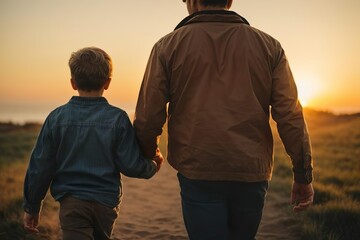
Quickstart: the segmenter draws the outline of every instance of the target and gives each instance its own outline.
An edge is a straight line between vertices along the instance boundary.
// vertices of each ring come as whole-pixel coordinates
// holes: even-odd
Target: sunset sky
[[[0,120],[26,121],[31,120],[42,121],[50,110],[68,101],[71,96],[77,94],[71,88],[67,62],[72,52],[87,46],[96,46],[102,48],[111,55],[114,65],[113,80],[109,90],[105,94],[110,103],[118,106],[131,113],[134,109],[138,92],[148,57],[154,43],[160,38],[171,31],[187,14],[186,5],[180,0],[11,0],[0,0]],[[360,0],[310,0],[300,1],[272,0],[246,1],[234,0],[232,9],[247,19],[251,25],[268,33],[280,41],[288,57],[298,87],[300,99],[304,105],[318,109],[333,111],[337,113],[360,112]]]

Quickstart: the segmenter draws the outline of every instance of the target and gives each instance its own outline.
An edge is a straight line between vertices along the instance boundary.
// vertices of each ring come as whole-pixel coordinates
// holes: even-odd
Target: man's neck
[[[199,5],[198,10],[200,11],[204,11],[219,10],[229,10],[223,7],[209,6],[205,6]]]

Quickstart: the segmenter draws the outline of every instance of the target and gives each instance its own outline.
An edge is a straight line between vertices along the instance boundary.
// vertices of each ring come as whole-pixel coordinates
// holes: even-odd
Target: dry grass
[[[301,239],[330,239],[334,240],[351,239],[360,239],[360,115],[344,116],[336,116],[330,113],[306,110],[305,113],[312,141],[314,164],[315,168],[314,173],[315,205],[308,211],[301,215],[302,221],[302,234]],[[290,162],[280,142],[278,137],[276,137],[275,158],[275,168],[273,182],[274,190],[280,192],[289,191],[291,180]]]
[[[50,196],[46,197],[44,208],[42,212],[42,220],[39,226],[41,234],[37,235],[26,234],[22,226],[22,219],[23,213],[22,209],[23,191],[23,182],[28,162],[27,160],[39,131],[39,126],[34,126],[30,128],[22,126],[12,126],[5,128],[1,124],[0,147],[0,187],[1,191],[0,198],[0,239],[4,240],[23,239],[59,239],[59,227],[57,213],[58,206]]]
[[[315,205],[308,211],[300,215],[301,221],[297,221],[301,230],[301,239],[329,239],[333,240],[352,239],[360,239],[360,119],[360,115],[344,116],[338,116],[328,113],[307,110],[305,112],[312,140],[315,169],[314,173]],[[39,128],[33,126],[29,128],[18,127],[12,130],[0,128],[0,187],[1,191],[0,198],[0,239],[59,239],[59,233],[58,218],[57,214],[58,208],[57,204],[48,195],[42,214],[41,228],[42,236],[26,235],[22,228],[22,212],[21,208],[22,200],[23,179],[27,165],[27,160],[38,133]],[[284,150],[278,137],[275,133],[275,166],[273,179],[271,183],[271,190],[286,197],[290,196],[290,188],[292,180],[290,161]],[[164,137],[162,143],[164,149],[166,142]],[[288,208],[284,210],[292,214]]]

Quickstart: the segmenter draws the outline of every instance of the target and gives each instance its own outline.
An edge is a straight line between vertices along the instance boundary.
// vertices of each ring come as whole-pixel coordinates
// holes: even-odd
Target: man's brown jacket
[[[168,119],[168,161],[177,170],[189,179],[214,180],[227,180],[251,182],[270,180],[273,166],[273,139],[269,122],[270,112],[277,125],[278,130],[286,150],[292,159],[295,182],[308,183],[312,181],[312,166],[310,141],[301,106],[298,100],[297,89],[286,56],[279,42],[267,34],[248,25],[247,21],[236,13],[229,11],[204,11],[192,15],[184,19],[173,32],[160,39],[153,47],[144,76],[137,104],[134,125],[139,142],[148,158],[154,156],[163,125]]]

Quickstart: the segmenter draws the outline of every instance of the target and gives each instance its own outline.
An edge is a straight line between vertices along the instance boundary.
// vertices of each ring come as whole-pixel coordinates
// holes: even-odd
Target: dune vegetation
[[[330,113],[307,110],[305,112],[313,147],[315,203],[310,210],[300,214],[301,221],[296,221],[299,229],[299,239],[324,240],[360,239],[360,115],[335,115]],[[16,125],[9,123],[1,123],[0,129],[0,239],[59,239],[60,234],[58,220],[58,204],[48,195],[45,201],[40,226],[41,234],[37,236],[24,233],[22,226],[22,193],[24,176],[28,162],[28,158],[41,126],[34,124]],[[276,127],[273,122],[275,145],[275,164],[273,178],[269,190],[285,197],[290,196],[289,184],[292,180],[292,175],[289,157],[287,156],[276,132]],[[293,214],[289,208],[289,214]]]
[[[40,129],[40,125],[34,124],[17,125],[9,123],[0,123],[0,187],[1,191],[0,198],[0,239],[6,240],[23,239],[58,239],[59,234],[58,219],[57,215],[58,205],[50,196],[46,198],[42,213],[44,222],[42,221],[39,228],[41,233],[37,236],[28,234],[23,230],[22,223],[23,212],[22,209],[23,183],[29,155],[38,135]]]
[[[312,143],[314,164],[314,188],[315,192],[314,205],[307,211],[301,214],[299,239],[316,240],[343,240],[360,239],[360,115],[342,115],[338,116],[327,112],[320,112],[306,109],[305,114],[309,130]],[[290,196],[289,182],[292,178],[290,161],[285,152],[276,133],[274,133],[275,139],[275,163],[273,180],[271,186],[273,190],[285,196]]]

